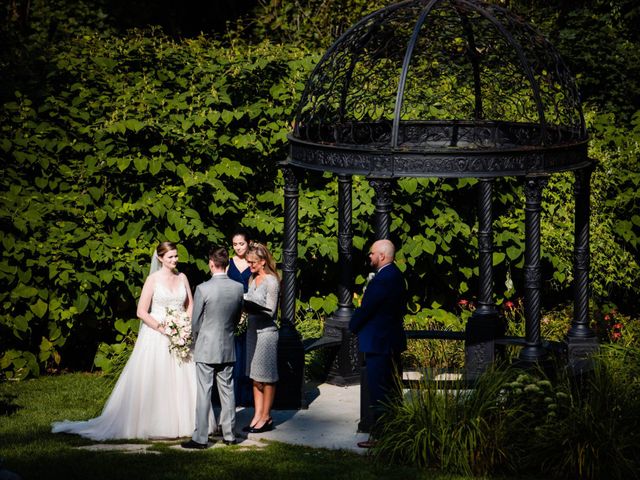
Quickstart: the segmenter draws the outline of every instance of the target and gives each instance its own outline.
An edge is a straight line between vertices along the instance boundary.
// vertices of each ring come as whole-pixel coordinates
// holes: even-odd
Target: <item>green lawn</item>
[[[25,480],[82,479],[151,479],[155,480],[218,479],[303,479],[307,480],[366,479],[460,479],[464,478],[374,462],[372,458],[349,452],[307,448],[271,442],[267,447],[244,450],[239,447],[218,448],[195,452],[170,449],[168,443],[156,443],[150,448],[159,451],[161,455],[111,452],[95,452],[80,450],[75,447],[94,443],[76,436],[50,433],[50,423],[55,420],[89,418],[99,412],[110,387],[102,376],[76,373],[24,381],[0,383],[0,455],[5,461],[5,467],[17,473]]]
[[[208,449],[202,452],[189,452],[170,449],[166,443],[155,443],[151,449],[160,451],[161,455],[108,452],[95,452],[79,450],[75,447],[94,443],[73,435],[51,434],[49,425],[53,420],[89,418],[99,412],[106,395],[110,388],[104,378],[93,374],[68,374],[18,382],[5,382],[0,384],[0,454],[6,468],[19,474],[24,480],[59,479],[151,479],[158,480],[271,478],[276,479],[298,478],[323,480],[344,478],[355,479],[405,479],[410,478],[443,479],[459,478],[402,467],[376,464],[371,458],[348,452],[315,449],[276,443],[246,451],[238,447]]]

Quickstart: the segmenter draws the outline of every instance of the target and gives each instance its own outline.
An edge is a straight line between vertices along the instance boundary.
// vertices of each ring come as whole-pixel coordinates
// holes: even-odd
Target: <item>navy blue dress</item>
[[[253,405],[252,382],[250,378],[246,375],[246,332],[235,337],[236,359],[233,372],[236,405],[248,407]],[[228,277],[238,282],[243,284],[245,294],[248,290],[248,286],[251,275],[251,271],[248,267],[241,272],[237,267],[233,259],[230,259],[229,267],[227,273]]]
[[[248,290],[249,280],[251,276],[251,272],[248,267],[240,273],[233,259],[230,259],[229,266],[227,273],[228,277],[238,282],[243,284],[245,294]]]

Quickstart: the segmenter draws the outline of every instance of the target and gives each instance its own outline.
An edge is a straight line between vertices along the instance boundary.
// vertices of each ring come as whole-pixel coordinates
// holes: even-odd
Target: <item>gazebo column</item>
[[[541,316],[541,296],[540,223],[542,192],[548,181],[548,175],[528,175],[525,180],[525,268],[525,289],[524,302],[525,324],[525,345],[520,353],[519,358],[526,363],[538,363],[546,359],[547,353],[542,345],[540,322]]]
[[[484,178],[479,180],[478,189],[478,215],[479,231],[478,236],[479,258],[479,283],[478,306],[467,323],[465,334],[465,370],[468,378],[476,378],[482,373],[495,361],[496,353],[496,338],[503,335],[503,331],[493,299],[493,234],[492,225],[493,221],[492,202],[492,197],[494,178]]]
[[[589,325],[589,290],[590,244],[589,222],[590,212],[590,177],[593,170],[593,164],[589,167],[576,171],[574,188],[575,204],[574,286],[574,313],[572,325],[567,335],[567,346],[569,365],[574,371],[582,369],[591,354],[598,349],[597,337]]]
[[[352,219],[352,177],[347,175],[338,175],[339,224],[338,241],[339,263],[340,268],[338,290],[338,309],[325,321],[325,337],[334,337],[342,340],[331,368],[326,382],[337,385],[348,385],[358,383],[359,377],[357,339],[349,330],[348,326],[353,312],[353,266],[352,243],[353,238]]]
[[[278,369],[279,379],[274,402],[274,407],[278,409],[295,409],[304,407],[303,396],[304,361],[304,352],[301,338],[295,327],[296,299],[296,275],[298,224],[298,212],[299,186],[298,173],[293,167],[284,167],[282,170],[285,182],[284,191],[284,234],[282,270],[283,274],[282,287],[283,288],[281,310],[278,350]]]
[[[375,193],[374,204],[375,208],[374,227],[374,232],[375,240],[386,239],[390,239],[390,233],[392,202],[391,198],[393,189],[394,180],[385,178],[372,178],[369,182]],[[361,360],[362,367],[360,371],[360,380],[361,384],[360,395],[360,420],[358,426],[359,432],[369,432],[372,426],[373,418],[370,406],[369,391],[367,380],[366,364],[363,357]]]
[[[374,201],[375,209],[375,240],[384,239],[390,239],[390,233],[392,201],[391,196],[393,188],[394,180],[388,179],[377,178],[370,180],[370,184],[375,192],[375,197]]]

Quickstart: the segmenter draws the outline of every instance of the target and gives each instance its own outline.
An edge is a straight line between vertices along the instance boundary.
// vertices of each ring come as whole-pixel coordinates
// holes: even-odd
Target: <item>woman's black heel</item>
[[[252,425],[250,424],[242,428],[242,431],[245,432],[249,432],[254,428],[255,424]]]
[[[273,430],[274,426],[273,425],[273,420],[274,419],[270,418],[260,427],[255,429],[255,426],[251,427],[248,431],[250,433],[261,433]]]

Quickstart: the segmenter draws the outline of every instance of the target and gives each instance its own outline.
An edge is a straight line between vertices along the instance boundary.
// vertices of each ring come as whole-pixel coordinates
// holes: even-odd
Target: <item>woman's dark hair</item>
[[[239,228],[235,230],[235,232],[231,235],[230,239],[233,240],[234,237],[238,236],[242,236],[248,245],[251,241],[251,236],[248,230],[247,230],[243,228]]]

